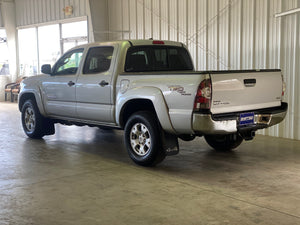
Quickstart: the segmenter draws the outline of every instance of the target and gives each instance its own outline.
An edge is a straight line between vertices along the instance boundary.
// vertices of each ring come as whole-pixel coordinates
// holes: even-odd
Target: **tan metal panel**
[[[123,29],[123,18],[122,20],[123,14],[123,10],[122,5],[120,0],[111,0],[109,1],[108,2],[108,6],[109,14],[108,12],[109,20],[108,18],[109,24],[109,26],[113,28],[111,29],[109,29],[109,39],[112,40],[118,40],[122,39]]]
[[[178,4],[179,0],[170,0],[169,3],[169,40],[173,40],[178,41],[179,33],[178,16]]]
[[[145,30],[145,39],[153,38],[153,4],[152,0],[144,0],[144,24],[145,28],[148,27]]]
[[[207,10],[208,6],[208,1],[206,0],[199,0],[201,1],[197,1],[198,6],[197,9],[197,34],[196,38],[198,49],[197,47],[198,54],[197,52],[197,57],[195,61],[196,66],[195,64],[197,70],[206,70],[207,68],[207,58],[208,52],[207,43],[207,35],[208,25],[207,20],[208,14]]]
[[[2,16],[1,9],[1,3],[0,5],[0,27],[4,27]]]
[[[299,106],[299,94],[297,95],[299,87],[296,81],[296,77],[299,77],[299,73],[297,74],[296,72],[299,65],[299,61],[296,62],[297,57],[297,52],[299,52],[299,34],[297,31],[297,27],[299,27],[299,18],[297,14],[292,14],[281,18],[282,22],[281,58],[281,66],[286,79],[287,86],[287,90],[285,98],[289,103],[289,109],[285,123],[279,128],[279,136],[295,138],[300,140],[299,133],[297,137],[294,131],[298,130],[299,124],[299,116],[296,112]],[[297,7],[297,1],[282,1],[282,11],[286,11]]]
[[[188,8],[187,5],[188,1],[186,0],[179,0],[177,4],[177,19],[178,31],[177,33],[178,41],[183,43],[187,44],[188,31],[187,18],[187,12]]]
[[[145,32],[146,28],[147,30],[150,28],[146,27],[145,26],[145,13],[144,0],[138,0],[137,3],[136,7],[137,13],[137,39],[145,39]]]
[[[228,0],[220,0],[219,3],[218,17],[219,25],[218,29],[219,29],[218,33],[219,39],[218,43],[219,45],[219,55],[218,60],[219,70],[228,70],[230,67],[228,58],[229,52],[228,46],[229,38],[229,12],[228,7],[229,9],[230,1]]]
[[[161,25],[163,21],[161,17],[161,11],[160,0],[152,0],[152,14],[151,12],[152,20],[152,35],[153,39],[161,39]]]
[[[208,40],[207,38],[208,44],[208,48],[207,50],[209,51],[208,58],[208,70],[217,70],[218,68],[219,48],[218,42],[219,36],[218,32],[219,32],[218,26],[219,18],[218,9],[219,7],[218,0],[212,0],[208,1]]]
[[[137,12],[136,8],[137,0],[129,0],[129,8],[128,6],[129,13],[128,11],[129,17],[130,34],[129,37],[131,39],[137,39]]]
[[[241,26],[242,20],[241,13],[242,1],[233,1],[230,6],[229,10],[230,16],[230,30],[229,35],[230,33],[229,40],[229,46],[230,44],[229,51],[229,61],[230,69],[241,69],[240,64],[241,64],[240,59],[241,61]]]
[[[130,29],[129,10],[129,0],[122,0],[121,5],[122,9],[121,16],[123,18],[122,21],[122,39],[129,39],[130,37]]]
[[[274,14],[281,11],[281,0],[274,0],[269,2],[269,7],[268,5],[269,10],[268,17],[268,23],[267,27],[268,31],[267,44],[267,51],[266,68],[280,68],[280,44],[281,24],[280,19],[274,17]],[[278,136],[279,130],[279,126],[274,126],[261,133],[263,133],[267,135]]]
[[[254,48],[254,38],[253,33],[254,35],[255,21],[255,8],[254,10],[255,4],[255,0],[245,0],[243,1],[242,14],[242,43],[241,47],[242,55],[241,68],[246,69],[253,69]]]
[[[88,0],[15,0],[16,8],[16,22],[18,27],[33,25],[42,23],[53,22],[57,20],[61,20],[69,18],[87,16],[87,10],[86,5]],[[73,6],[73,14],[70,16],[66,16],[63,10],[67,5]]]
[[[169,11],[170,9],[169,4],[170,0],[159,0],[160,6],[160,32],[159,30],[160,35],[160,39],[166,40],[170,40],[170,25],[169,18],[170,14]]]
[[[187,41],[187,45],[190,50],[191,55],[194,60],[193,61],[195,66],[195,62],[197,54],[197,30],[197,0],[189,0],[187,6],[187,13],[186,17],[187,21],[187,36],[188,34]]]

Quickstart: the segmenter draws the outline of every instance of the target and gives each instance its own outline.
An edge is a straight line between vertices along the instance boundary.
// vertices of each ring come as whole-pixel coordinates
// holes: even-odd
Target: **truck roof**
[[[120,40],[118,41],[97,42],[94,42],[77,46],[71,49],[75,49],[84,47],[88,47],[105,45],[120,44],[120,45],[124,44],[128,44],[127,43],[133,46],[152,45],[164,45],[173,46],[184,47],[184,44],[179,42],[162,40]]]

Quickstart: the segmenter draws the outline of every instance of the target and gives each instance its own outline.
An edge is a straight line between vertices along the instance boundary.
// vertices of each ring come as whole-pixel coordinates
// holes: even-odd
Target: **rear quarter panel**
[[[160,90],[165,102],[166,109],[169,114],[169,117],[173,128],[177,134],[186,133],[192,133],[192,116],[194,100],[196,92],[202,76],[199,76],[199,74],[189,73],[163,73],[159,74],[157,73],[153,74],[149,73],[138,73],[126,74],[128,73],[119,75],[117,82],[117,88],[116,86],[117,93],[119,93],[117,98],[122,98],[123,95],[126,95],[126,92],[133,89],[139,88],[141,97],[143,94],[143,88],[145,89],[148,87],[154,87]]]

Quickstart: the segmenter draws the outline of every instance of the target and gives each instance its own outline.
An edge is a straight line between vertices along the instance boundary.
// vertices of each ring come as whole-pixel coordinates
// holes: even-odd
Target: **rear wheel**
[[[52,134],[54,134],[54,126],[53,122],[48,119],[44,118],[40,113],[35,101],[34,101],[30,99],[23,104],[22,109],[22,113],[21,117],[23,129],[26,135],[31,138],[37,139],[41,138],[45,135]]]
[[[157,164],[163,160],[166,156],[164,152],[162,147],[161,132],[160,127],[153,113],[145,111],[141,111],[134,114],[130,117],[126,124],[125,129],[125,143],[128,153],[130,157],[136,164],[144,166],[153,166]]]
[[[226,135],[206,135],[204,136],[207,143],[213,148],[218,151],[229,151],[236,148],[242,143],[243,139],[239,134],[228,134]]]

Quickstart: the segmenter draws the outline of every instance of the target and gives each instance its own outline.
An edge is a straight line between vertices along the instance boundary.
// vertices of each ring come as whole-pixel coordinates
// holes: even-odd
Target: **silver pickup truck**
[[[43,75],[27,78],[21,85],[21,91],[19,95],[19,109],[22,114],[22,123],[25,134],[31,138],[41,138],[45,135],[51,135],[55,133],[54,123],[70,125],[84,125],[124,129],[125,133],[124,137],[127,150],[132,160],[139,165],[151,166],[160,162],[168,155],[177,154],[179,150],[178,138],[188,141],[193,139],[197,136],[203,136],[209,145],[216,150],[224,151],[233,149],[240,145],[243,140],[251,140],[258,129],[263,129],[279,123],[284,119],[287,111],[287,103],[281,102],[285,90],[281,70],[208,71],[195,71],[190,55],[185,45],[177,42],[149,40],[132,40],[101,43],[95,43],[79,46],[70,50],[61,57],[52,68],[48,65],[42,65]]]

